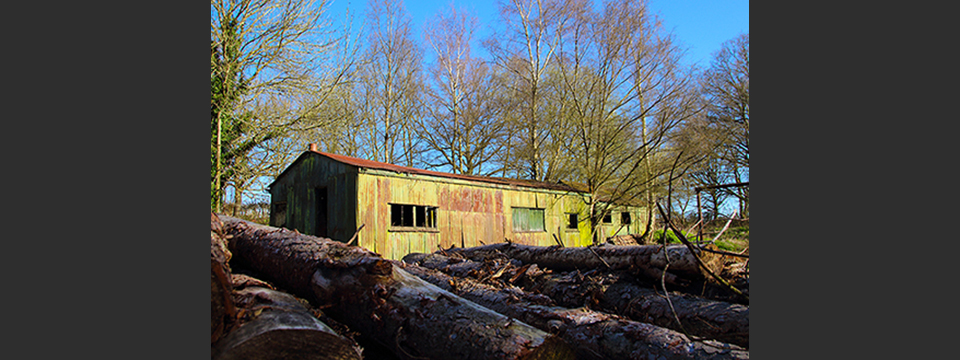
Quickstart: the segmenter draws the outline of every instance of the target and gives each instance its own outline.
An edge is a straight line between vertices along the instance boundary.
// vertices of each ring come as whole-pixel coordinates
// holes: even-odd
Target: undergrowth
[[[730,252],[735,252],[739,253],[749,246],[749,226],[730,226],[714,243],[719,249]],[[663,244],[665,236],[667,244],[677,244],[681,243],[674,232],[671,230],[665,232],[661,229],[653,232],[652,237],[655,244]],[[685,231],[681,231],[685,238],[690,242],[695,243],[697,238],[697,232],[693,231],[689,232]],[[711,241],[715,235],[705,235],[703,237],[703,241]],[[705,232],[713,231],[714,233],[722,229],[722,227],[714,229],[704,229]]]

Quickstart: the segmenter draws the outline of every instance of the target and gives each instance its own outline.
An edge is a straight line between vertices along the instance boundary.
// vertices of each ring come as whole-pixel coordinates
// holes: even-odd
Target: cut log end
[[[213,360],[231,359],[361,359],[360,352],[353,341],[339,335],[331,327],[316,319],[302,301],[291,295],[270,289],[257,287],[250,287],[234,292],[235,303],[246,311],[254,314],[254,318],[237,327],[213,347]]]
[[[291,314],[283,314],[277,310],[262,314],[256,319],[233,332],[224,339],[224,344],[215,351],[213,360],[254,359],[270,360],[291,359],[361,359],[358,349],[354,348],[350,342],[335,334],[321,331],[308,325],[304,319],[290,319]]]

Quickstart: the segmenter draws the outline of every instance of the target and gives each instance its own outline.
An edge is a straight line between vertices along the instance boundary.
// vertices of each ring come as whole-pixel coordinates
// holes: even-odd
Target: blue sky
[[[749,33],[749,0],[647,0],[649,9],[659,15],[665,29],[674,33],[678,45],[687,50],[685,59],[687,64],[707,67],[714,52],[718,51],[724,42],[733,39],[741,33]],[[491,26],[499,25],[498,0],[404,0],[406,10],[410,17],[417,36],[422,34],[421,28],[426,20],[435,16],[439,10],[449,7],[452,2],[457,8],[468,11],[478,18],[479,25],[472,46],[475,55],[482,58],[490,59],[480,45],[481,40],[492,33]],[[343,24],[352,18],[354,30],[361,28],[366,12],[367,0],[331,0],[326,15],[335,23]],[[433,56],[428,50],[424,55],[424,60],[428,62],[432,61]],[[602,0],[593,0],[598,7]],[[422,37],[416,40],[422,42]]]
[[[665,29],[673,32],[679,44],[688,51],[686,59],[687,63],[708,66],[713,53],[720,49],[723,42],[734,38],[741,33],[749,33],[749,0],[648,0],[648,8],[660,16]],[[486,57],[478,42],[490,33],[489,26],[496,26],[499,21],[497,0],[406,0],[404,4],[418,35],[425,20],[434,16],[437,11],[453,3],[456,7],[470,11],[477,17],[480,27],[477,32],[473,48],[478,56]],[[365,13],[366,0],[334,0],[328,14],[337,21],[342,21],[346,15],[346,7],[350,8],[351,16],[355,21],[355,26],[359,25]],[[599,5],[601,0],[594,0]]]

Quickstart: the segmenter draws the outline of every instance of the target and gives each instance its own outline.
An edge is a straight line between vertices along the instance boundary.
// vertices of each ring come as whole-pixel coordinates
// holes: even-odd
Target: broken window
[[[391,226],[396,227],[427,228],[436,228],[436,211],[437,207],[414,205],[402,204],[390,204],[391,208]]]
[[[513,231],[545,231],[544,220],[544,209],[538,208],[514,208],[513,209]]]
[[[577,229],[578,227],[578,214],[574,213],[568,213],[568,216],[567,229]]]
[[[612,218],[611,214],[608,213],[604,215],[602,219],[602,223],[607,224],[608,224],[612,223]]]
[[[631,224],[631,214],[628,212],[622,212],[621,215],[621,223],[626,225]]]

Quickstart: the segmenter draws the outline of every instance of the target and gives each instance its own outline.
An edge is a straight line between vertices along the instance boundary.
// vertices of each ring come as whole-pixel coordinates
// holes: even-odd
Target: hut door
[[[316,229],[315,236],[328,237],[327,228],[328,211],[327,204],[327,187],[320,187],[315,189],[316,194]]]

